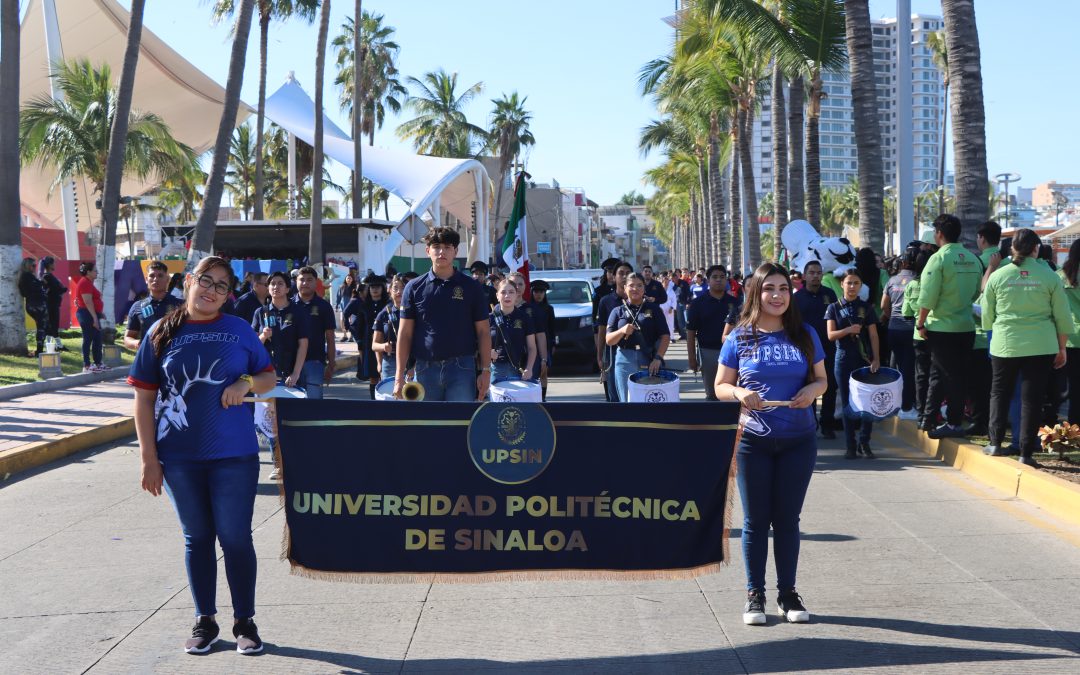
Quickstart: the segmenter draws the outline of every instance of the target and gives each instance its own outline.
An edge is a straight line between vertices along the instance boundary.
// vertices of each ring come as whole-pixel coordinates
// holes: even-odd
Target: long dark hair
[[[1013,264],[1019,267],[1027,258],[1036,256],[1038,252],[1041,241],[1037,234],[1032,230],[1028,228],[1021,228],[1014,233],[1012,244],[1012,260]]]
[[[1080,270],[1080,239],[1075,239],[1070,246],[1067,258],[1062,267],[1066,278],[1070,287],[1077,287],[1077,277]]]
[[[150,337],[154,350],[155,356],[159,358],[190,317],[187,301],[167,313],[160,321]],[[192,273],[192,278],[195,279],[215,268],[219,267],[228,271],[228,283],[230,288],[234,287],[236,282],[235,274],[230,264],[221,257],[209,256],[204,258],[197,264]]]
[[[856,253],[855,260],[855,268],[859,273],[860,278],[867,287],[871,301],[875,298],[880,290],[880,274],[877,264],[876,255],[872,249],[864,247],[859,249]]]
[[[757,325],[762,312],[761,294],[764,283],[767,278],[774,275],[781,275],[788,282],[789,305],[781,318],[783,329],[787,337],[803,354],[808,365],[808,373],[812,371],[815,353],[813,339],[806,327],[791,292],[790,275],[785,268],[770,262],[765,262],[758,267],[745,285],[745,298],[738,326],[750,328],[755,344],[758,340]]]

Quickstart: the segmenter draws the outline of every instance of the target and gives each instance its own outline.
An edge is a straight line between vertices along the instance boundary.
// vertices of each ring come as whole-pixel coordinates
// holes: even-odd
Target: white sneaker
[[[281,480],[281,472],[280,468],[275,466],[275,467],[270,474],[268,478],[270,480]]]
[[[748,592],[748,598],[744,607],[743,618],[744,625],[763,625],[766,623],[765,604],[765,595],[763,591],[756,590]]]
[[[898,418],[902,420],[918,420],[918,414],[913,407],[912,409],[906,410],[901,410],[898,414]]]
[[[780,592],[777,599],[777,603],[778,615],[787,619],[788,622],[795,623],[805,623],[810,621],[810,614],[803,604],[800,595],[793,589],[789,591]]]

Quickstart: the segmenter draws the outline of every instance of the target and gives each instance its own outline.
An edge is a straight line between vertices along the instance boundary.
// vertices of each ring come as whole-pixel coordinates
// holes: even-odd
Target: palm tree
[[[953,90],[951,105],[953,116],[952,130],[957,214],[964,226],[962,242],[970,248],[974,248],[976,230],[988,217],[985,189],[988,182],[984,105],[981,69],[981,54],[973,0],[943,0],[942,5],[948,56],[949,80]]]
[[[774,237],[773,260],[779,260],[783,227],[788,221],[788,171],[787,158],[788,148],[786,128],[785,78],[781,64],[774,59],[772,67],[770,99],[770,117],[772,124],[772,146],[773,196],[771,208],[767,211],[773,213]]]
[[[531,113],[525,110],[524,106],[527,96],[519,100],[517,90],[508,96],[504,94],[500,99],[493,99],[494,108],[488,137],[491,150],[497,153],[499,160],[499,172],[494,213],[498,216],[500,209],[504,186],[511,167],[520,153],[522,146],[530,146],[535,144],[535,139],[529,128]]]
[[[796,74],[790,79],[787,127],[788,143],[788,203],[791,220],[806,219],[805,200],[805,85],[802,75]],[[782,119],[778,124],[783,124]]]
[[[949,84],[948,50],[944,30],[939,30],[927,36],[927,47],[930,51],[933,62],[941,74],[943,86],[943,113],[939,131],[940,141],[939,173],[938,180],[938,214],[945,213],[945,168],[946,142],[949,135],[944,132],[947,128],[949,101]]]
[[[323,116],[324,86],[324,75],[331,0],[321,0],[321,8],[316,57],[314,148],[312,170],[313,179],[312,186],[308,258],[310,264],[323,261],[324,257],[322,234],[322,192],[323,188],[322,173],[324,162]]]
[[[0,353],[26,354],[26,338],[24,312],[16,284],[22,256],[21,215],[19,184],[19,147],[17,142],[19,126],[19,97],[13,93],[19,91],[20,67],[20,43],[19,0],[0,0],[0,90],[9,94],[0,98],[0,280]]]
[[[268,37],[270,23],[275,20],[283,21],[293,16],[299,16],[310,23],[314,18],[318,0],[257,0],[258,4],[260,36],[259,34],[260,58],[259,89],[257,106],[256,125],[254,180],[254,220],[262,220],[264,216],[264,176],[263,149],[264,143],[266,86],[268,51]],[[219,21],[233,16],[235,12],[236,0],[216,0],[212,11],[214,20]]]
[[[199,260],[212,252],[218,212],[224,187],[224,181],[228,160],[228,150],[237,115],[243,78],[248,38],[252,19],[254,0],[238,0],[241,4],[236,20],[224,103],[214,146],[211,167],[205,191],[204,203],[189,250],[188,267],[192,270]]]
[[[243,213],[245,219],[252,219],[252,209],[256,201],[255,170],[256,165],[255,148],[250,126],[244,123],[235,130],[230,144],[229,161],[229,168],[226,174],[226,180],[225,187],[231,196],[233,202]]]
[[[851,85],[858,164],[858,214],[860,245],[880,252],[884,251],[885,229],[882,198],[884,186],[881,143],[882,131],[878,116],[877,93],[874,65],[873,39],[868,0],[845,0],[846,35],[851,77]]]
[[[399,125],[396,131],[398,137],[403,140],[411,140],[418,153],[435,156],[464,158],[472,156],[474,146],[480,139],[487,140],[487,132],[468,121],[463,109],[472,100],[483,91],[483,82],[478,82],[458,93],[458,73],[449,74],[441,69],[424,74],[420,79],[411,76],[407,78],[408,84],[419,91],[407,101],[406,105],[416,113],[416,117]]]
[[[355,31],[355,21],[349,16],[341,28],[341,34],[334,38],[332,45],[338,49],[336,61],[338,72],[335,82],[340,88],[339,102],[341,110],[348,113],[353,122],[353,136],[357,141],[367,135],[369,146],[374,144],[374,132],[382,127],[387,110],[398,114],[409,92],[400,82],[395,62],[401,47],[391,39],[396,30],[391,26],[383,25],[384,15],[360,12],[358,0],[358,14],[361,18],[359,32]],[[354,150],[354,184],[358,175],[362,175],[362,146],[358,143]],[[354,217],[359,217],[363,194],[351,189]],[[358,109],[360,113],[358,117],[353,114],[357,91],[361,92]],[[355,68],[357,50],[360,55],[360,69]]]
[[[177,221],[182,224],[191,222],[196,219],[197,211],[202,205],[202,195],[200,191],[206,183],[207,175],[196,160],[190,165],[165,178],[153,193],[156,197],[156,205],[160,212],[174,215]]]

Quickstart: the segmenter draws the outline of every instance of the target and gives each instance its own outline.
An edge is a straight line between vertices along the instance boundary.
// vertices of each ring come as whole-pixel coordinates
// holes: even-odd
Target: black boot
[[[546,402],[546,397],[547,387],[543,385],[542,390],[542,402]]]

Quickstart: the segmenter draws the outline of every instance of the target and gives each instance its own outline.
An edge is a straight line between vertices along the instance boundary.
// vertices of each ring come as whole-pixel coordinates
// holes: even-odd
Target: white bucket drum
[[[267,402],[255,402],[254,407],[254,416],[256,428],[269,439],[273,439],[275,435],[275,417],[273,407]],[[304,389],[289,388],[282,385],[278,385],[268,392],[257,397],[261,399],[276,398],[306,398],[306,393]]]
[[[679,376],[673,371],[660,369],[654,376],[643,370],[631,374],[628,379],[627,394],[628,402],[649,403],[671,403],[680,401],[680,385]]]
[[[875,421],[881,421],[896,414],[900,410],[902,398],[903,380],[900,371],[882,366],[877,373],[872,373],[869,367],[862,367],[852,372],[849,381],[849,406],[844,412],[849,417],[869,419]]]
[[[375,388],[375,396],[374,400],[379,401],[390,401],[395,400],[393,394],[395,378],[393,376],[382,379]]]
[[[492,402],[542,402],[542,391],[540,383],[517,379],[498,380],[490,385],[489,397]]]

